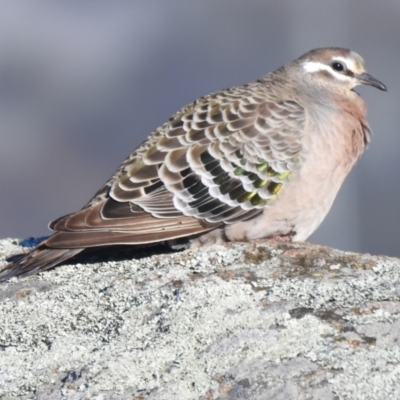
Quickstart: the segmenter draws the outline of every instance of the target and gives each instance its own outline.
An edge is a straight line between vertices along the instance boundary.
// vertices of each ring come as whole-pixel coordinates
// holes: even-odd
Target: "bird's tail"
[[[17,261],[7,264],[0,272],[0,283],[15,276],[26,277],[51,268],[74,256],[84,250],[80,248],[76,249],[52,249],[44,245],[40,245],[38,247],[27,254]]]

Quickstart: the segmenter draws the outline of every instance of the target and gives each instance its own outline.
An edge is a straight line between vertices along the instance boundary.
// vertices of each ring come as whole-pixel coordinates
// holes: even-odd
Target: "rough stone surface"
[[[305,243],[296,244],[271,242],[228,245],[132,260],[62,266],[24,280],[13,279],[0,285],[0,399],[204,399],[400,399],[400,303],[400,259],[348,253]],[[4,264],[5,257],[22,252],[17,240],[0,240],[0,266]]]

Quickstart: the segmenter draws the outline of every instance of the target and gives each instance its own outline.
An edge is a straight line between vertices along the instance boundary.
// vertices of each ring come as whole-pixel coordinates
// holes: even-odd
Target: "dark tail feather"
[[[0,283],[15,276],[26,277],[51,268],[74,256],[82,251],[84,249],[52,249],[42,245],[27,254],[17,261],[7,264],[0,272]]]

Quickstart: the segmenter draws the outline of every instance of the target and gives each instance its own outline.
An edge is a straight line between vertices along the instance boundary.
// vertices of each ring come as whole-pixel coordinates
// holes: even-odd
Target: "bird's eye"
[[[333,62],[332,65],[331,64],[333,70],[340,72],[344,70],[345,68],[343,64],[339,62]]]

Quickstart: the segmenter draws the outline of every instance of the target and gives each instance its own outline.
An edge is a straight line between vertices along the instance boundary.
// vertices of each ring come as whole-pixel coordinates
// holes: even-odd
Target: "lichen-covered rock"
[[[348,253],[305,243],[270,242],[228,245],[138,259],[62,266],[24,280],[13,279],[0,285],[0,398],[39,399],[218,399],[400,399],[400,302],[400,259]],[[22,251],[16,240],[2,240],[0,244],[0,266],[4,264],[5,257]]]

